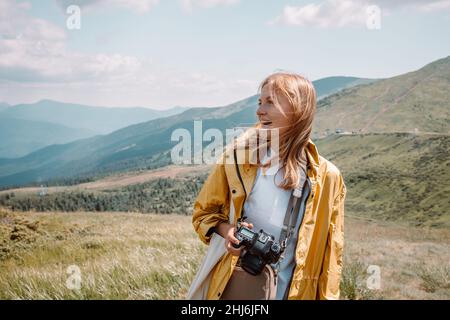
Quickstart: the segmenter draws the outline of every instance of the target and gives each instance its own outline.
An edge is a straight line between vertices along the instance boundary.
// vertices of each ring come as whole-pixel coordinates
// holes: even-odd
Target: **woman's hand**
[[[237,248],[235,248],[231,245],[234,244],[238,245],[239,241],[235,236],[236,229],[234,225],[227,223],[223,222],[218,225],[217,230],[220,235],[225,239],[225,246],[228,252],[235,256],[239,256],[241,252],[242,248],[243,247]],[[254,224],[243,222],[240,224],[250,229],[252,229]]]

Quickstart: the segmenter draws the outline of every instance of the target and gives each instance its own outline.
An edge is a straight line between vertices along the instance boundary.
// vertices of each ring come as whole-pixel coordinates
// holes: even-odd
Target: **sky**
[[[259,83],[269,74],[279,71],[296,72],[312,80],[333,76],[352,76],[368,78],[385,78],[416,70],[435,60],[446,57],[450,54],[450,0],[290,0],[30,0],[26,1],[0,0],[0,101],[11,104],[30,103],[45,99],[99,106],[122,107],[142,106],[162,110],[176,106],[193,107],[209,107],[224,106],[257,93]]]

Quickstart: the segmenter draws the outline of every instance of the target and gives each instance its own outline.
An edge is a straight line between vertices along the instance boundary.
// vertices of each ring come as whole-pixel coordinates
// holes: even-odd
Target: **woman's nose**
[[[259,105],[259,107],[258,107],[256,112],[257,116],[261,116],[266,114],[266,112],[263,107],[263,105]]]

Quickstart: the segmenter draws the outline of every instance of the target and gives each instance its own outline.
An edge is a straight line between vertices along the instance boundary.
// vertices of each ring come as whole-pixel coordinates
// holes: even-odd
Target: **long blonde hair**
[[[275,106],[283,113],[277,98],[277,94],[280,94],[287,98],[293,110],[293,114],[290,118],[290,124],[286,131],[279,136],[279,158],[283,163],[281,168],[284,168],[284,178],[279,187],[286,189],[296,188],[299,181],[299,168],[304,168],[307,160],[305,150],[311,135],[313,122],[316,109],[316,92],[313,85],[309,80],[298,74],[283,72],[278,72],[268,76],[262,82],[259,88],[259,93],[265,85],[269,85],[269,91]]]

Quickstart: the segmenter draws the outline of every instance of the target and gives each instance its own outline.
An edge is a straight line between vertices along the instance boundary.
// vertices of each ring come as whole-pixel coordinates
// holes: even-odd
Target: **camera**
[[[235,237],[240,241],[239,244],[233,244],[233,247],[238,248],[243,245],[246,250],[245,252],[240,258],[240,265],[244,270],[253,275],[259,275],[267,264],[271,264],[277,262],[283,251],[282,245],[276,241],[274,236],[261,230],[259,232],[255,232],[248,228],[242,225],[240,225],[236,233]]]

